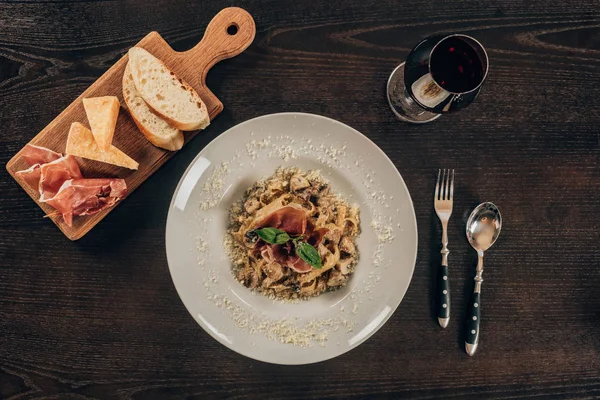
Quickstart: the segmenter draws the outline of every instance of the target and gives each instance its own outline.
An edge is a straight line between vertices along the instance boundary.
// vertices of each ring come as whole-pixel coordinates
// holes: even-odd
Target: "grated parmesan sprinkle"
[[[223,180],[229,171],[229,162],[222,162],[221,165],[213,169],[213,171],[203,186],[203,192],[206,196],[204,197],[207,199],[200,204],[200,208],[203,210],[207,210],[217,205],[220,198],[221,191],[224,184]]]

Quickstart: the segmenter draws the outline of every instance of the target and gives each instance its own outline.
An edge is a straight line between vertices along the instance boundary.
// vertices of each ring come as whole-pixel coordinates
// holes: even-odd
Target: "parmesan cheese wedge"
[[[101,151],[98,146],[91,131],[78,122],[74,122],[71,126],[68,136],[66,148],[66,153],[71,155],[106,163],[134,170],[138,169],[139,164],[116,147],[111,144],[107,151]]]
[[[100,150],[105,151],[109,150],[112,142],[118,117],[120,106],[118,98],[114,96],[104,96],[106,97],[84,98],[83,103],[93,136]]]

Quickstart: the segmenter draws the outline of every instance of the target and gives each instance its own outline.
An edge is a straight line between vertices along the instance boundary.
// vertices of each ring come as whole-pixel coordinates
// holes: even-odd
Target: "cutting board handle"
[[[202,76],[204,80],[208,72],[215,64],[225,59],[233,57],[239,54],[247,48],[253,42],[256,32],[256,28],[255,23],[251,15],[243,9],[238,7],[230,7],[222,10],[211,20],[207,27],[204,35],[201,41],[195,47],[184,53],[185,56],[195,58],[201,56],[206,62]]]

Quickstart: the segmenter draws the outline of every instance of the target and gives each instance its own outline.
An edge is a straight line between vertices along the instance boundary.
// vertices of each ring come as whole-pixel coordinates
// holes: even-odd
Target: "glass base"
[[[387,86],[387,96],[389,104],[392,110],[399,119],[403,121],[417,124],[430,122],[435,120],[442,115],[426,111],[413,100],[407,92],[404,81],[404,62],[394,69],[389,78]]]

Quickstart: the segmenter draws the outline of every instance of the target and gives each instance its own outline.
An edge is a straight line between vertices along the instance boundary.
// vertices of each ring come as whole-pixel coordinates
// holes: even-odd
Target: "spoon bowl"
[[[501,215],[497,206],[489,202],[481,204],[474,209],[468,219],[466,227],[466,235],[469,242],[474,249],[478,252],[484,252],[494,244],[500,234],[502,223]]]

